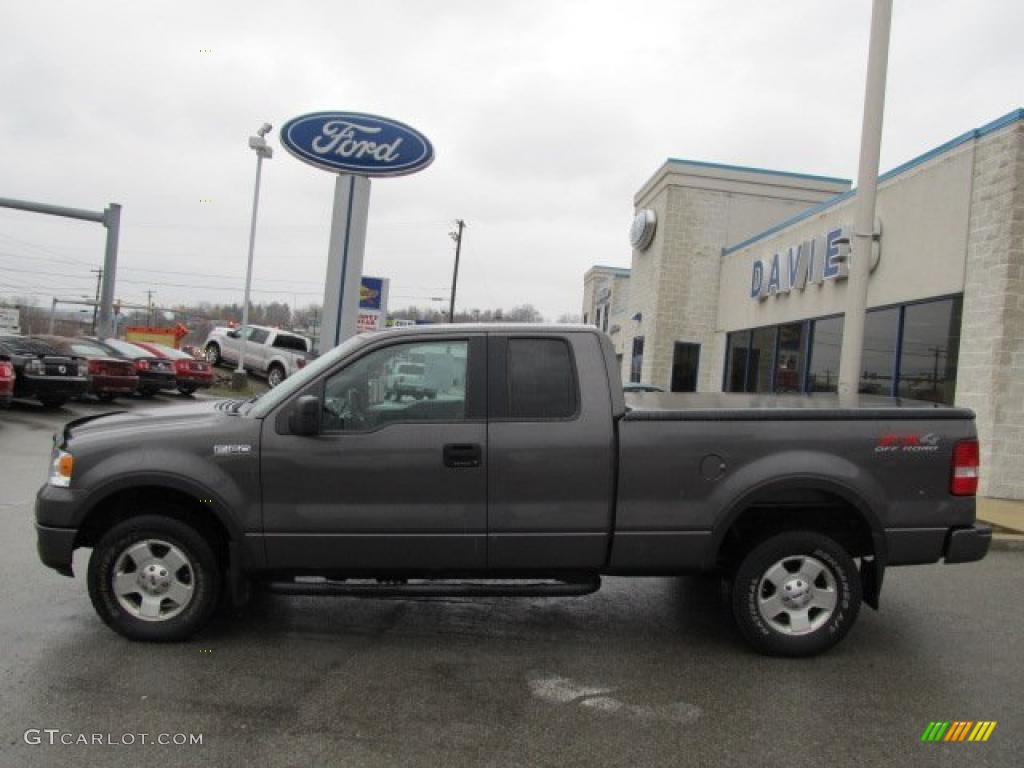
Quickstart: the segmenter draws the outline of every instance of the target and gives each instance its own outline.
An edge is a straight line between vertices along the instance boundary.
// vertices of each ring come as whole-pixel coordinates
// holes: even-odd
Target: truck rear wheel
[[[810,531],[793,531],[777,535],[756,546],[741,562],[733,580],[732,597],[733,614],[741,634],[759,652],[772,655],[799,657],[818,654],[838,643],[851,628],[859,612],[861,601],[860,579],[854,561],[842,546],[829,537]]]
[[[221,589],[221,576],[216,557],[210,545],[199,532],[179,520],[159,515],[145,515],[129,519],[112,527],[98,542],[91,555],[88,571],[88,588],[94,608],[105,623],[120,634],[133,640],[176,641],[187,639],[206,624],[214,612]]]

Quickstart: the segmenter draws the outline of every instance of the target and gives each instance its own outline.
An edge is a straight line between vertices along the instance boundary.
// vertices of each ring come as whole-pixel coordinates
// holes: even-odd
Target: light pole
[[[845,315],[840,360],[838,392],[844,399],[857,396],[861,376],[866,306],[874,236],[874,215],[880,151],[892,8],[892,0],[874,0],[872,11],[856,201],[856,210],[852,243],[852,260],[847,287],[847,307]]]
[[[248,322],[255,235],[257,218],[262,162],[264,158],[272,159],[272,148],[268,146],[265,137],[272,129],[272,124],[264,123],[259,129],[256,136],[249,137],[249,147],[255,151],[257,156],[257,165],[252,213],[242,319],[241,340],[241,352],[239,356],[238,366],[232,377],[232,387],[237,390],[245,389],[247,381],[244,365],[248,341]]]

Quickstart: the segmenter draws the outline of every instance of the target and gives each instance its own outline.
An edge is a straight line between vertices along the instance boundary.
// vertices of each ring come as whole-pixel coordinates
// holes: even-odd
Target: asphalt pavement
[[[195,641],[170,645],[134,644],[109,631],[93,613],[83,579],[89,551],[76,552],[76,579],[64,578],[39,564],[31,522],[33,495],[45,477],[51,434],[63,420],[108,406],[74,404],[55,414],[21,403],[0,415],[0,576],[3,586],[0,616],[0,766],[360,766],[494,766],[859,766],[1020,766],[1023,743],[1024,552],[995,551],[978,564],[890,569],[879,614],[865,607],[848,638],[826,655],[807,660],[768,659],[751,653],[733,630],[716,579],[607,579],[601,592],[583,598],[384,600],[290,598],[260,594],[241,616],[224,614]],[[922,743],[922,732],[934,721],[997,721],[986,743]],[[201,736],[203,744],[153,745],[161,735]],[[160,399],[128,407],[158,407],[174,398]]]

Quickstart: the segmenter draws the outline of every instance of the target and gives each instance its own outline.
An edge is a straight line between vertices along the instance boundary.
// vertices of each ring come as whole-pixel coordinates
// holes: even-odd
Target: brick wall
[[[1003,130],[980,139],[976,145],[967,250],[967,264],[956,398],[957,404],[975,409],[982,451],[982,494],[1002,498],[1024,499],[1024,125],[1017,121]]]

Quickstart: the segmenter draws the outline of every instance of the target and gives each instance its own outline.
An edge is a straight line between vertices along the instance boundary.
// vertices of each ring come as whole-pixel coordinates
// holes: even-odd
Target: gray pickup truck
[[[864,601],[877,609],[884,571],[890,566],[980,560],[988,550],[992,531],[974,521],[979,456],[972,412],[928,403],[865,396],[846,404],[833,395],[784,396],[648,394],[625,399],[613,350],[607,337],[588,326],[453,326],[405,328],[352,338],[256,400],[200,403],[72,420],[55,438],[50,477],[37,496],[38,553],[45,564],[70,577],[74,548],[92,547],[87,584],[96,611],[111,628],[135,640],[180,640],[206,624],[222,597],[241,604],[254,583],[285,594],[361,596],[430,595],[569,596],[598,590],[601,576],[663,576],[699,572],[721,573],[731,585],[732,611],[742,636],[761,652],[799,657],[821,652],[845,637]],[[403,362],[416,362],[437,391],[433,399],[389,399],[387,377]]]

